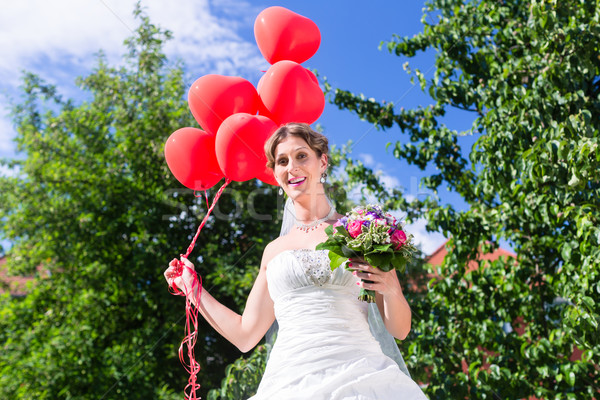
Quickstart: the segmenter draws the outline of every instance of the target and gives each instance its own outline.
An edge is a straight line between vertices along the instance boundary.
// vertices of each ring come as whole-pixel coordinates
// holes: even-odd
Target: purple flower
[[[374,219],[382,217],[377,213],[372,211],[370,211],[366,213],[368,214],[366,215],[371,215]]]

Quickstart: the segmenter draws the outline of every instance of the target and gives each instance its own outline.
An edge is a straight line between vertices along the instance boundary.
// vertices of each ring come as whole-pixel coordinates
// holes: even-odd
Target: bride
[[[389,333],[402,341],[411,329],[411,313],[395,271],[384,272],[360,260],[350,260],[349,267],[352,272],[342,268],[331,271],[326,250],[315,250],[316,245],[328,239],[324,229],[341,217],[326,197],[323,185],[328,164],[328,142],[326,137],[314,131],[307,124],[291,123],[279,128],[265,144],[266,157],[281,188],[293,202],[296,223],[289,231],[267,245],[264,251],[259,272],[241,315],[224,306],[206,291],[202,291],[198,304],[193,293],[187,297],[211,325],[242,352],[247,352],[256,346],[276,319],[279,326],[279,331],[257,393],[251,400],[276,399],[370,399],[374,400],[399,399],[426,399],[419,387],[399,366],[394,360],[386,355],[370,330],[367,304],[357,299],[360,287],[376,291],[376,306],[372,308]],[[192,286],[192,275],[185,267],[181,277],[175,277],[176,260],[172,260],[164,274],[168,284],[180,288]],[[183,258],[184,263],[193,269],[191,262]]]

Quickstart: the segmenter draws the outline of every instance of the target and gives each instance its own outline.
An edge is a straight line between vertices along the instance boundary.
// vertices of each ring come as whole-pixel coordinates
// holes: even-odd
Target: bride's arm
[[[372,283],[359,282],[360,286],[365,289],[374,290],[376,293],[376,303],[380,312],[383,321],[387,329],[391,335],[401,340],[405,339],[411,328],[411,321],[412,313],[404,295],[397,275],[395,270],[386,272],[374,267],[363,261],[353,259],[351,269],[355,269],[357,276],[363,280],[371,281]]]
[[[382,318],[387,330],[397,339],[404,340],[410,331],[411,327],[412,312],[404,295],[395,270],[387,272],[380,272],[386,276],[386,281],[389,289],[386,293],[376,292],[376,302]]]
[[[275,319],[274,314],[273,303],[269,295],[266,278],[266,265],[270,258],[270,250],[268,245],[263,254],[260,270],[249,295],[243,314],[241,315],[226,307],[218,301],[205,290],[201,292],[199,305],[196,303],[198,287],[194,288],[194,293],[190,293],[187,297],[214,329],[226,339],[236,346],[241,352],[248,352],[260,341]],[[192,278],[191,273],[184,268],[184,274],[179,278],[172,279],[172,263],[165,273],[165,277],[169,284],[174,284],[178,287],[185,285],[191,287]],[[185,264],[193,268],[193,264],[186,259],[182,259]]]

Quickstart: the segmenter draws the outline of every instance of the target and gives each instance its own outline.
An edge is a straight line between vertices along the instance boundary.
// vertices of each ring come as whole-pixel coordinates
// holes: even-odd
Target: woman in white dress
[[[264,251],[259,272],[241,315],[224,306],[203,289],[198,305],[194,294],[188,296],[202,315],[219,333],[244,353],[256,346],[277,318],[279,331],[257,393],[251,400],[276,399],[370,399],[374,400],[426,398],[416,383],[401,371],[397,363],[383,353],[380,345],[369,329],[366,304],[357,299],[360,287],[376,291],[376,303],[385,327],[390,334],[401,340],[410,332],[411,313],[395,271],[384,272],[358,260],[351,260],[352,273],[342,268],[331,271],[326,251],[315,250],[316,245],[327,239],[324,229],[341,217],[330,204],[323,187],[328,163],[328,142],[326,137],[314,131],[306,124],[290,123],[279,128],[264,146],[268,161],[281,188],[293,202],[296,225],[286,234],[269,243]],[[164,274],[169,285],[191,287],[192,277],[186,269],[181,277],[175,277],[175,259]],[[192,263],[184,259],[184,263],[193,268]]]

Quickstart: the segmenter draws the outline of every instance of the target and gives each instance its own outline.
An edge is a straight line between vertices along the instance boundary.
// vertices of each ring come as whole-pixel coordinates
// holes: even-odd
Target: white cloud
[[[376,164],[374,156],[370,154],[366,153],[362,153],[357,156],[361,159],[361,160],[365,166],[372,168],[376,166]]]
[[[66,59],[71,65],[78,66],[94,61],[90,56],[102,48],[112,56],[122,41],[130,32],[111,12],[101,1],[85,2],[74,0],[47,1],[39,0],[24,0],[26,1],[3,3],[3,11],[0,17],[0,46],[4,53],[0,63],[0,72],[3,78],[7,76],[11,78],[8,83],[14,85],[21,69],[30,69],[43,61],[37,72],[43,72],[43,67],[63,63]],[[129,16],[132,12],[125,13],[125,8],[132,10],[129,2],[122,2],[115,13]]]
[[[92,55],[103,49],[111,62],[117,61],[124,51],[122,43],[125,38],[132,35],[138,23],[132,15],[135,1],[111,0],[90,1],[70,0],[23,0],[4,4],[0,18],[0,46],[3,50],[3,56],[0,60],[0,72],[3,76],[12,75],[20,69],[34,66],[41,60],[45,60],[44,65],[63,64],[67,61],[71,65],[90,67],[94,62]],[[168,55],[183,58],[190,66],[201,65],[209,61],[221,61],[214,65],[226,65],[229,72],[249,71],[256,67],[267,65],[261,56],[255,43],[246,41],[237,33],[239,29],[252,27],[253,21],[260,10],[243,1],[210,2],[206,0],[181,0],[169,2],[157,0],[142,1],[142,6],[152,22],[173,32],[175,38],[165,46]],[[227,14],[227,18],[217,17],[219,13]],[[210,71],[210,73],[222,73],[225,71]]]
[[[383,163],[377,162],[375,156],[371,154],[367,153],[362,153],[357,156],[363,163],[367,167],[372,169],[379,177],[381,182],[388,191],[390,191],[393,189],[401,189],[401,185],[400,180],[396,177],[385,172],[385,167]]]
[[[19,173],[19,169],[15,168],[12,169],[7,167],[3,165],[0,165],[0,176],[9,177],[14,177]]]
[[[69,97],[79,96],[73,84],[75,77],[85,74],[95,65],[97,52],[102,49],[110,64],[119,64],[124,51],[123,40],[132,35],[138,24],[132,14],[136,0],[100,0],[92,1],[70,0],[21,0],[13,2],[4,2],[0,16],[0,47],[3,53],[0,59],[0,91],[14,97],[20,83],[21,71],[26,70],[36,73],[50,83],[58,86],[59,92]],[[229,75],[238,75],[255,82],[268,65],[261,56],[256,43],[245,40],[239,32],[243,29],[252,30],[254,20],[260,9],[243,0],[229,0],[209,2],[209,0],[142,0],[142,7],[153,23],[172,32],[175,38],[165,45],[165,51],[170,60],[182,59],[186,64],[188,72],[195,78],[210,73]],[[11,152],[12,144],[5,128],[6,122],[0,121],[0,153]],[[3,98],[0,102],[0,109],[8,107]]]
[[[376,171],[379,173],[381,183],[383,184],[386,189],[386,190],[399,189],[401,188],[401,185],[399,179],[394,176],[385,173],[381,170]]]
[[[405,226],[407,232],[411,233],[414,237],[414,242],[425,254],[430,255],[442,245],[447,239],[439,232],[427,232],[426,228],[427,220],[424,218],[420,218],[413,223]]]

